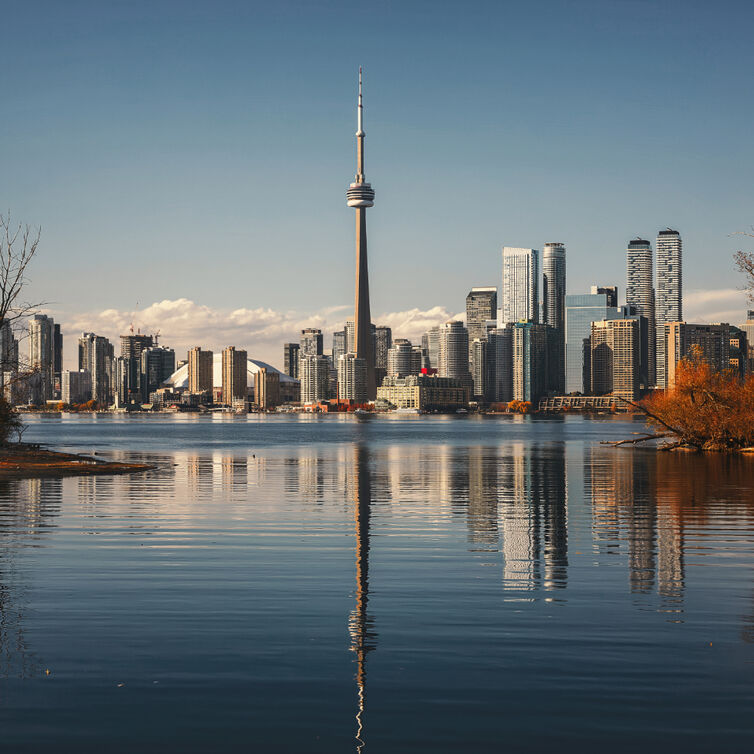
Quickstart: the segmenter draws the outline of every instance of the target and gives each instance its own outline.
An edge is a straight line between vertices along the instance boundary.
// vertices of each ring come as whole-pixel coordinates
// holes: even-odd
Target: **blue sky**
[[[554,239],[568,245],[568,291],[581,292],[594,282],[625,286],[625,242],[636,234],[651,238],[666,225],[680,230],[684,239],[687,310],[712,315],[744,311],[730,254],[744,243],[730,234],[754,224],[751,140],[754,3],[739,2],[650,2],[430,3],[418,2],[140,3],[34,2],[4,2],[2,162],[0,206],[44,230],[31,290],[73,334],[85,324],[111,335],[133,317],[182,348],[195,320],[197,341],[216,347],[232,342],[279,362],[277,345],[302,322],[346,319],[353,295],[353,213],[345,206],[345,190],[354,173],[355,87],[358,64],[365,66],[366,170],[378,196],[369,216],[372,310],[378,317],[416,311],[409,337],[427,312],[459,312],[469,286],[499,283],[501,245],[535,246]]]

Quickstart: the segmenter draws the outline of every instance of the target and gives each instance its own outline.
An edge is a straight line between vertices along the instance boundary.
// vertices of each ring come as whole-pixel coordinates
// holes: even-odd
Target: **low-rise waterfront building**
[[[399,409],[407,409],[449,411],[467,407],[469,400],[469,388],[462,380],[455,378],[441,377],[424,375],[411,375],[404,377],[386,377],[377,391],[377,398]]]

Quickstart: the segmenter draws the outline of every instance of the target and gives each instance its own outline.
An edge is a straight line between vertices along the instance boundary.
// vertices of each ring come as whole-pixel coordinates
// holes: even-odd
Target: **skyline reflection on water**
[[[751,736],[754,532],[754,466],[749,458],[658,453],[651,450],[606,448],[579,423],[575,432],[543,423],[508,438],[499,425],[486,423],[420,444],[412,433],[370,427],[318,444],[248,442],[243,426],[230,425],[224,448],[202,450],[202,425],[195,426],[194,448],[156,453],[161,469],[150,474],[0,482],[0,722],[18,752],[64,742],[78,750],[97,750],[96,736],[115,731],[114,750],[239,750],[252,742],[271,751],[450,751],[504,741],[516,750],[538,751],[553,745],[629,750],[639,745],[652,750],[664,735],[692,750],[741,746]],[[115,457],[140,456],[116,446]],[[86,722],[71,719],[85,710]]]

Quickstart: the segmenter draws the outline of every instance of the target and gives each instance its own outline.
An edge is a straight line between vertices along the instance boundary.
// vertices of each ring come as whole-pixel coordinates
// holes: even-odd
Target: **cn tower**
[[[368,399],[373,401],[376,397],[375,359],[371,325],[368,270],[366,219],[366,208],[373,206],[375,193],[370,184],[365,181],[364,160],[364,142],[362,92],[362,71],[360,66],[359,71],[359,82],[357,116],[357,169],[355,180],[347,189],[347,205],[356,209],[356,267],[354,323],[355,335],[354,350],[357,358],[363,359],[366,364],[367,379],[366,386]]]

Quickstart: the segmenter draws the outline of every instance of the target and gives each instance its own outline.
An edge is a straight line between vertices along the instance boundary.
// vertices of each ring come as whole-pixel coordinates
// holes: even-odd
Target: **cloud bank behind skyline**
[[[264,307],[227,309],[215,308],[195,302],[186,298],[155,302],[145,308],[128,311],[111,308],[99,311],[70,314],[50,312],[61,324],[64,334],[64,364],[67,369],[77,369],[77,340],[82,332],[93,332],[108,337],[115,345],[116,355],[119,354],[119,335],[128,333],[131,326],[144,333],[160,333],[159,344],[176,349],[176,360],[184,359],[188,350],[197,345],[217,352],[230,345],[246,349],[250,355],[282,369],[282,345],[286,342],[299,342],[301,329],[313,327],[323,330],[325,351],[330,351],[332,332],[342,329],[346,320],[352,318],[352,306],[345,304],[324,308],[315,312],[279,311]],[[748,305],[745,292],[734,288],[712,290],[691,290],[684,295],[684,317],[689,322],[726,322],[737,325],[745,320]],[[424,310],[416,308],[373,315],[374,324],[391,326],[394,337],[403,337],[417,343],[428,329],[451,319],[465,319],[465,314],[439,305]]]

